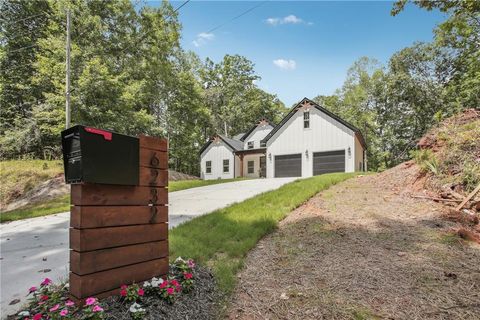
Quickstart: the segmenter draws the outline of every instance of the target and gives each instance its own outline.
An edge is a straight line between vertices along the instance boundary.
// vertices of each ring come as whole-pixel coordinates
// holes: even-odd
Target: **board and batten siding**
[[[235,167],[233,150],[229,147],[222,141],[218,142],[213,142],[202,152],[201,157],[201,179],[207,180],[220,179],[227,179],[234,178],[234,169]],[[223,173],[223,162],[224,158],[229,160],[229,173]],[[212,169],[211,173],[206,173],[206,161],[212,161]]]
[[[284,155],[301,153],[302,157],[302,177],[309,177],[313,175],[313,153],[316,152],[340,150],[345,150],[345,172],[351,172],[355,171],[355,157],[354,153],[355,135],[353,131],[349,128],[315,108],[311,106],[310,110],[310,128],[304,129],[303,124],[303,109],[297,110],[295,114],[271,137],[267,143],[267,178],[274,177],[274,163],[276,155]],[[348,147],[352,148],[350,156],[348,154]],[[308,149],[308,157],[305,155]]]
[[[270,133],[273,128],[271,125],[264,125],[262,126],[257,126],[254,130],[244,141],[244,149],[248,149],[248,142],[253,141],[254,143],[254,149],[260,148],[260,142]]]

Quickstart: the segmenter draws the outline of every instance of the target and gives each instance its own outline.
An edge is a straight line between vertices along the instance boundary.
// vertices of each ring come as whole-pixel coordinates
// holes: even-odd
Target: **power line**
[[[185,5],[191,1],[192,0],[188,0],[186,1],[174,10],[174,14],[175,13]]]
[[[36,46],[36,44],[32,45],[31,45],[19,48],[14,50],[9,50],[5,52],[10,53],[11,53],[19,51],[26,49],[31,48]]]
[[[49,14],[45,12],[44,13],[33,15],[26,17],[25,18],[14,21],[7,24],[4,26],[9,26],[13,24],[15,24],[19,22],[20,22],[33,18],[44,15],[45,15]]]
[[[235,20],[247,14],[261,6],[270,1],[271,0],[266,0],[246,10],[238,15],[223,23],[207,31],[206,33],[211,33],[230,23]]]

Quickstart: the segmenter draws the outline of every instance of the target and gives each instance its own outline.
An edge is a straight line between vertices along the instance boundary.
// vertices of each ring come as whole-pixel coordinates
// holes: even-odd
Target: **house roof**
[[[240,133],[232,137],[234,140],[239,140],[246,134],[244,133]]]
[[[245,133],[243,135],[239,140],[242,141],[244,141],[256,128],[264,122],[268,123],[270,126],[275,127],[275,125],[267,119],[266,118],[262,118],[257,121],[254,126],[253,126]]]
[[[216,138],[214,137],[219,137],[225,144],[235,151],[243,150],[244,144],[242,141],[236,140],[238,139],[229,138],[225,136],[218,134],[214,136],[207,142],[205,144],[200,150],[199,153],[202,154],[214,140]]]
[[[295,114],[299,107],[308,104],[314,107],[325,114],[339,122],[353,131],[358,138],[360,142],[365,149],[367,148],[365,141],[362,134],[360,130],[354,126],[333,113],[325,108],[319,105],[313,101],[305,97],[290,110],[290,111],[282,120],[262,141],[266,143],[290,118]]]

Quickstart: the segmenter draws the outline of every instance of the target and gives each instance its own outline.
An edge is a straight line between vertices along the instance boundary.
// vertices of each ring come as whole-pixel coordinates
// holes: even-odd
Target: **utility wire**
[[[209,30],[205,33],[211,33],[230,23],[235,20],[247,14],[261,6],[270,1],[271,0],[266,0],[248,9],[236,16],[235,16],[229,20],[224,22]]]
[[[44,13],[33,15],[26,17],[25,18],[14,21],[7,24],[4,26],[9,26],[13,24],[15,24],[19,22],[20,22],[33,18],[44,15],[48,15],[48,13],[44,12]]]

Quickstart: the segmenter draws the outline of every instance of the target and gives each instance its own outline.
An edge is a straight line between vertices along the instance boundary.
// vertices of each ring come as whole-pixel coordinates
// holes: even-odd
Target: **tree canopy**
[[[71,44],[71,99],[72,123],[94,126],[132,135],[143,133],[165,137],[169,139],[171,166],[175,169],[189,173],[198,173],[198,151],[207,138],[215,132],[238,133],[247,129],[259,117],[278,118],[285,109],[277,97],[260,90],[254,82],[260,78],[255,72],[253,63],[244,57],[236,55],[228,55],[218,64],[208,59],[203,63],[193,52],[186,52],[180,47],[181,26],[172,6],[165,0],[156,8],[146,6],[136,9],[130,0],[109,1],[35,0],[29,1],[9,0],[1,2],[0,35],[0,101],[2,106],[0,140],[2,158],[59,156],[59,133],[65,126],[65,25],[66,9],[70,10],[72,18]]]

